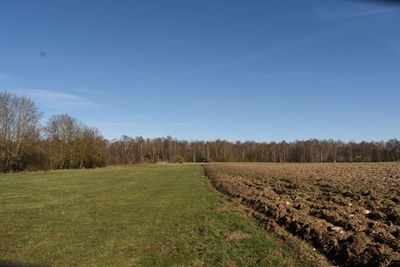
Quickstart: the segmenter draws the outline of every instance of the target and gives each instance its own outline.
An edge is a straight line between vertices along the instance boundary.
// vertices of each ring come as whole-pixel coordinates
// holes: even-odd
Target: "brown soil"
[[[324,254],[335,264],[346,266],[400,266],[400,163],[340,164],[239,164],[234,164],[212,164],[204,166],[206,174],[216,189],[229,196],[236,199],[259,214],[263,214],[271,225],[279,225],[291,233],[307,241]]]

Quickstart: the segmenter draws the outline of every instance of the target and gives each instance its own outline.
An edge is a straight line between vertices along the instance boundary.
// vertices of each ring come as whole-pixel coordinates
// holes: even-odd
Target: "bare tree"
[[[38,108],[30,98],[17,96],[7,92],[0,92],[0,125],[1,129],[0,134],[0,167],[2,171],[15,171],[23,169],[25,163],[24,158],[29,151],[33,149],[35,140],[38,136],[38,123],[42,115]]]
[[[50,118],[44,130],[48,147],[48,157],[50,168],[54,169],[77,168],[89,168],[99,166],[103,166],[105,163],[104,157],[105,153],[106,143],[104,139],[96,129],[88,127],[82,123],[80,123],[74,118],[68,115],[64,114],[62,115],[56,115]]]

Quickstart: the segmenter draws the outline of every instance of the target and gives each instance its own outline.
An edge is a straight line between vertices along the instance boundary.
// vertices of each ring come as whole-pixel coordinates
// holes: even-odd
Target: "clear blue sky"
[[[50,115],[68,113],[89,125],[99,128],[106,138],[118,138],[122,135],[152,137],[171,135],[179,139],[213,139],[271,141],[306,139],[378,140],[400,137],[400,7],[376,2],[343,0],[241,1],[228,0],[136,1],[39,1],[1,0],[0,5],[0,89],[32,97],[46,114],[45,121]]]

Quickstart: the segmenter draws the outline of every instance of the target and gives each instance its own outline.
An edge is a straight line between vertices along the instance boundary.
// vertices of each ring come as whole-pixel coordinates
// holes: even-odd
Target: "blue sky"
[[[212,139],[271,141],[306,139],[379,140],[400,137],[400,7],[371,1],[332,0],[250,1],[221,0],[143,1],[39,1],[2,0],[0,4],[0,89],[32,97],[46,114],[43,123],[50,115],[67,113],[92,126],[99,128],[106,138],[118,138],[124,134],[131,136],[157,137],[170,135],[179,139]]]

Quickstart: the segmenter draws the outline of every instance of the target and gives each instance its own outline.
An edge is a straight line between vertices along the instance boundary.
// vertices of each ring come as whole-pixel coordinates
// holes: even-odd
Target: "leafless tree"
[[[106,143],[104,139],[97,130],[80,123],[74,118],[68,115],[65,114],[61,115],[56,115],[50,118],[47,125],[44,129],[46,140],[48,144],[48,157],[50,168],[55,169],[74,168],[78,168],[102,166],[105,164],[104,155],[105,153]]]
[[[42,115],[38,108],[30,98],[18,96],[7,92],[0,92],[0,125],[1,129],[0,134],[0,167],[2,171],[14,171],[22,169],[25,163],[24,158],[34,147],[35,140],[38,136],[38,123]]]

